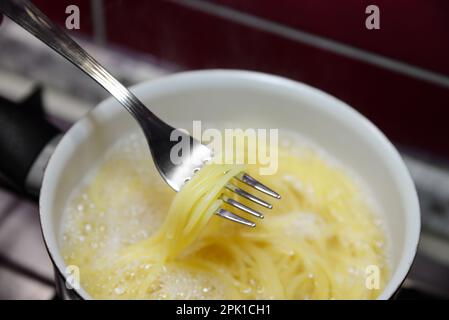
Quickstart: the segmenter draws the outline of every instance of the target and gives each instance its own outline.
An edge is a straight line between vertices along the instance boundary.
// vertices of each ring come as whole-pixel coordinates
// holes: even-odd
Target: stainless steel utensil
[[[164,179],[177,193],[186,182],[190,180],[194,173],[202,168],[205,163],[213,157],[210,149],[189,135],[170,126],[155,115],[131,92],[127,89],[59,27],[55,24],[30,2],[25,0],[0,0],[0,10],[7,16],[75,65],[96,81],[118,100],[137,121],[144,132],[156,166],[159,172]],[[176,136],[182,139],[188,139],[191,145],[189,156],[183,158],[181,164],[175,164],[170,157],[171,150],[179,141],[171,141],[170,137],[175,130]],[[235,178],[261,192],[278,199],[280,198],[279,194],[259,182],[244,172]],[[257,197],[231,183],[227,185],[227,189],[261,206],[271,209],[271,204]],[[222,201],[237,209],[259,218],[263,218],[262,213],[222,194]],[[255,223],[227,210],[221,208],[215,213],[222,217],[244,225],[254,227]]]

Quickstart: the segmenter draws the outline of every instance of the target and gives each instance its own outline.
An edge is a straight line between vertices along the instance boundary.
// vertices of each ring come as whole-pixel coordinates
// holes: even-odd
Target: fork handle
[[[168,126],[148,109],[135,95],[126,88],[116,79],[101,65],[60,28],[56,25],[32,3],[26,0],[0,0],[0,10],[7,16],[68,60],[83,71],[101,85],[123,105],[134,117],[141,125],[144,130],[148,131],[158,132],[150,128],[164,127]]]

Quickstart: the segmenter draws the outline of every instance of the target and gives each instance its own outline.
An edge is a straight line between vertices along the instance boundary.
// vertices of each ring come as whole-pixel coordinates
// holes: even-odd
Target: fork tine
[[[228,211],[220,208],[216,213],[219,216],[232,221],[235,222],[242,224],[249,227],[255,227],[256,224],[253,222],[234,214],[234,213]]]
[[[223,197],[221,197],[224,202],[234,207],[243,211],[259,218],[262,219],[264,218],[263,214],[239,202],[224,195],[221,196]]]
[[[261,192],[271,196],[277,199],[280,199],[281,197],[278,193],[269,188],[252,177],[246,173],[241,173],[240,175],[236,176],[237,179]]]
[[[272,205],[265,201],[231,184],[229,182],[226,186],[227,189],[241,196],[258,204],[262,206],[267,208],[272,209]]]

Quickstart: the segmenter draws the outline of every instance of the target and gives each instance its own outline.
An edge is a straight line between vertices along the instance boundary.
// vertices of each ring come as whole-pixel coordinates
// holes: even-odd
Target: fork
[[[55,24],[36,7],[30,2],[26,0],[0,0],[0,9],[3,13],[87,74],[114,96],[136,120],[140,126],[146,138],[155,164],[162,178],[178,193],[183,185],[192,178],[193,174],[202,168],[205,163],[212,159],[212,150],[189,135],[170,126],[155,115],[131,92],[127,89],[59,27]],[[190,152],[189,157],[185,157],[180,164],[175,164],[170,157],[171,150],[179,142],[170,140],[173,130],[178,138],[190,141]],[[233,178],[263,193],[280,200],[280,195],[246,173],[242,173]],[[226,185],[226,189],[263,207],[271,209],[272,205],[264,200],[246,191],[231,182]],[[240,211],[245,212],[258,218],[263,218],[263,214],[256,210],[234,199],[227,196],[223,193],[220,198],[224,202]],[[255,223],[237,214],[219,207],[215,214],[226,219],[254,228]]]

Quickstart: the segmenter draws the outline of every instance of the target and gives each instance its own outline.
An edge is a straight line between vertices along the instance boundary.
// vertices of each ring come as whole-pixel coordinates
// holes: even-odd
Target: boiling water
[[[158,277],[146,291],[144,298],[159,299],[219,299],[225,297],[226,287],[219,280],[207,273],[201,273],[174,265],[166,266],[154,266],[147,263],[141,264],[137,261],[122,269],[114,271],[113,276],[121,279],[114,288],[106,289],[105,279],[96,281],[96,277],[91,275],[91,270],[98,268],[97,261],[114,261],[123,249],[150,237],[162,224],[175,194],[160,177],[152,162],[146,142],[140,134],[132,134],[117,142],[97,166],[81,180],[79,186],[73,193],[68,202],[62,219],[61,244],[64,260],[68,264],[80,267],[81,283],[84,289],[96,298],[142,297],[136,289],[127,287],[127,282],[139,278],[145,279],[146,274],[151,274],[153,268],[158,268]],[[281,148],[291,154],[299,158],[306,157],[311,153],[339,171],[343,171],[350,181],[356,186],[373,216],[366,215],[368,226],[379,229],[385,235],[380,211],[373,200],[367,187],[352,173],[318,147],[309,141],[290,133],[284,133],[281,139]],[[286,237],[292,237],[299,242],[313,242],[325,237],[332,238],[325,218],[319,213],[296,208],[292,210],[285,209],[281,217],[274,216],[270,221],[270,213],[266,214],[267,218],[262,223],[280,225]],[[381,268],[383,277],[386,278],[388,267],[388,250],[384,236],[375,239],[377,248],[373,248],[360,236],[350,244],[356,251],[365,246],[367,250],[375,250],[376,264]],[[316,196],[316,190],[288,172],[281,172],[279,179],[290,188],[289,192],[311,200]],[[239,289],[243,298],[275,298],[261,286],[250,279],[246,285]],[[351,275],[350,281],[363,281],[364,272],[363,263],[356,265],[348,265],[345,272]],[[338,189],[332,194],[326,194],[327,197],[338,197]],[[285,255],[294,254],[291,248],[285,248]],[[308,298],[307,294],[299,294],[293,298]],[[310,271],[307,277],[313,280],[314,273]],[[337,279],[342,276],[337,273],[333,276]]]

